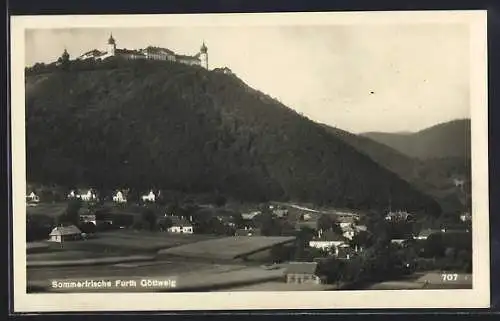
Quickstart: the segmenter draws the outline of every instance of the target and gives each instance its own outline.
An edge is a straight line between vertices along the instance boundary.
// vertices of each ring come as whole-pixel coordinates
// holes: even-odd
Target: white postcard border
[[[406,12],[298,13],[170,15],[47,16],[16,16],[11,18],[11,104],[12,174],[14,294],[14,311],[19,312],[121,311],[196,310],[306,309],[397,308],[470,308],[489,307],[490,299],[488,157],[487,72],[486,11],[431,11],[421,12]],[[114,28],[184,26],[274,25],[369,24],[442,23],[469,23],[471,33],[471,109],[473,201],[473,290],[389,290],[309,292],[241,292],[175,293],[55,294],[26,294],[26,233],[25,229],[26,215],[25,200],[26,178],[24,68],[25,42],[25,28],[83,28],[110,27]]]

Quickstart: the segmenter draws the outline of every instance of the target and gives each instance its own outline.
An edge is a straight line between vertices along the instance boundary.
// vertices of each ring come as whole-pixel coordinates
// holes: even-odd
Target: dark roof
[[[169,217],[172,222],[172,226],[178,226],[185,227],[192,226],[192,224],[188,221],[185,219],[181,218],[177,216],[171,216]]]
[[[313,239],[316,241],[343,241],[347,240],[343,236],[336,233],[331,230],[326,230],[328,231],[323,232],[321,236],[321,237]]]
[[[315,230],[317,229],[317,222],[315,221],[303,221],[301,222],[296,222],[295,227],[295,228],[299,230],[302,228],[309,228]]]
[[[172,55],[176,55],[175,54],[172,50],[165,48],[157,47],[153,46],[149,46],[142,50],[145,52],[152,53],[167,53]]]
[[[116,49],[116,53],[123,54],[128,54],[143,55],[143,53],[142,53],[138,50],[122,49]]]
[[[108,40],[108,44],[115,44],[115,40],[112,35],[112,34],[111,32],[110,37]]]
[[[318,266],[318,262],[290,262],[287,264],[286,273],[289,274],[315,274],[317,270]]]
[[[204,41],[200,49],[201,54],[202,53],[206,53],[207,52],[207,48],[205,44],[205,43]]]
[[[80,229],[73,225],[69,225],[71,226],[66,226],[60,227],[62,226],[56,227],[54,228],[50,234],[50,236],[57,235],[76,235],[81,234],[81,233]]]
[[[97,49],[93,49],[93,50],[87,52],[81,55],[82,56],[92,54],[95,56],[99,56],[105,54],[105,52],[101,52],[101,51]]]
[[[219,68],[215,68],[214,71],[217,72],[232,72],[232,70],[230,68],[226,67],[217,67]]]
[[[335,221],[339,223],[347,223],[352,224],[356,222],[356,221],[355,217],[351,216],[339,216],[335,218]]]

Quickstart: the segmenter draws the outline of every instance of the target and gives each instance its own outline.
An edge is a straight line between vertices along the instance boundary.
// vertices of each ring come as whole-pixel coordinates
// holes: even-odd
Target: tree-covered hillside
[[[56,183],[66,185],[87,184],[100,188],[127,186],[139,189],[157,188],[178,190],[193,193],[214,191],[247,201],[277,200],[298,200],[346,207],[378,209],[386,208],[391,197],[393,206],[429,213],[440,212],[440,205],[348,144],[330,134],[327,130],[267,96],[250,88],[235,76],[178,64],[152,61],[129,61],[109,60],[98,63],[75,63],[48,70],[31,70],[26,77],[27,138],[27,172],[29,181]]]

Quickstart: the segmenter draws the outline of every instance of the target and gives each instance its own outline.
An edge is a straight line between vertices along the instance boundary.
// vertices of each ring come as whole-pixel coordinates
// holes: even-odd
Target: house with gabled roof
[[[285,275],[286,283],[301,284],[321,284],[323,280],[317,273],[318,271],[318,262],[289,262],[286,266]]]
[[[113,198],[113,202],[121,204],[127,202],[127,198],[125,192],[126,191],[119,190],[113,195],[112,200]]]
[[[54,228],[49,235],[49,241],[55,242],[59,242],[60,243],[66,241],[78,240],[82,238],[82,233],[80,229],[74,225],[71,225],[67,226],[59,226]]]
[[[172,225],[166,230],[171,233],[186,234],[193,234],[193,231],[194,232],[192,223],[185,219],[177,216],[170,216],[170,221],[171,219]]]
[[[37,195],[32,191],[26,196],[26,199],[27,203],[38,203],[40,200],[39,196]]]

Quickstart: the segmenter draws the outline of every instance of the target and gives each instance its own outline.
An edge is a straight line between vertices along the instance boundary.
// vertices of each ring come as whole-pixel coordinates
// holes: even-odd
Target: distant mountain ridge
[[[414,133],[394,133],[372,132],[362,133],[361,136],[367,137],[375,141],[386,145],[408,156],[424,160],[435,158],[460,157],[470,158],[471,138],[470,119],[458,119],[433,126]]]
[[[463,210],[464,206],[468,200],[466,195],[458,188],[453,184],[455,179],[464,181],[465,189],[470,192],[470,159],[463,156],[449,156],[437,158],[421,159],[415,158],[405,154],[387,145],[370,138],[366,136],[353,134],[346,131],[323,124],[322,126],[329,132],[349,144],[375,161],[388,170],[393,172],[427,194],[432,196],[437,199],[446,210],[453,211]],[[455,137],[459,145],[459,137]]]
[[[191,193],[215,191],[238,199],[251,201],[276,200],[293,200],[363,209],[386,209],[391,198],[393,206],[424,213],[436,213],[441,210],[438,203],[348,144],[327,132],[320,126],[266,95],[251,88],[236,76],[207,70],[197,67],[151,61],[130,61],[108,60],[95,65],[71,65],[62,70],[41,74],[32,73],[26,76],[27,142],[27,176],[30,181],[59,183],[63,185],[84,184],[105,188],[126,187],[141,189],[157,188],[177,190]]]

